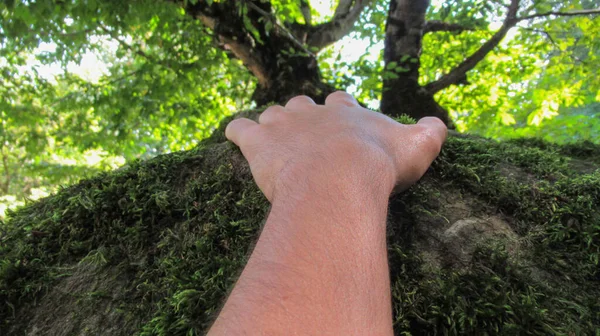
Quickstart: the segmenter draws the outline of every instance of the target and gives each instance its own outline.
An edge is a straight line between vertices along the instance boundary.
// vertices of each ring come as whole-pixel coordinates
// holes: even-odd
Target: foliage
[[[2,172],[0,206],[5,207],[8,199],[35,197],[99,171],[109,169],[131,160],[192,147],[212,132],[222,118],[237,110],[253,106],[250,96],[256,84],[253,77],[214,36],[212,32],[173,1],[24,1],[17,0],[0,3],[0,43],[2,84],[0,94]],[[505,42],[468,74],[468,85],[450,87],[437,95],[438,101],[450,111],[458,130],[499,138],[540,136],[552,141],[599,140],[597,117],[600,82],[594,74],[598,72],[599,21],[589,16],[546,18],[524,21],[512,30]],[[364,10],[349,37],[319,53],[319,65],[325,79],[335,87],[349,90],[370,107],[377,108],[382,88],[381,76],[392,76],[403,67],[383,69],[382,52],[388,1],[376,0]],[[492,35],[504,15],[505,6],[495,1],[470,0],[432,3],[426,18],[463,25],[471,30],[460,33],[442,32],[427,33],[424,39],[420,81],[424,84],[449,71]],[[273,0],[272,5],[276,21],[262,20],[271,24],[305,24],[298,0]],[[533,1],[528,9],[533,12],[560,11],[594,8],[594,1],[571,1],[565,2]],[[334,1],[319,7],[317,2],[312,3],[312,25],[332,19]],[[359,54],[339,47],[358,41],[367,48]],[[99,68],[87,70],[87,74],[74,69],[83,62]],[[249,15],[248,9],[239,2],[240,15]]]
[[[500,139],[520,137],[542,137],[549,141],[564,143],[581,140],[600,141],[597,122],[600,81],[594,74],[598,72],[600,22],[592,16],[582,16],[524,21],[510,31],[504,42],[467,74],[468,84],[451,87],[438,93],[436,97],[439,103],[449,110],[458,130]],[[443,20],[465,26],[473,30],[460,32],[438,32],[426,34],[423,41],[423,53],[421,57],[420,82],[425,85],[448,72],[472,53],[497,30],[506,8],[498,2],[480,1],[454,1],[435,3],[429,7],[427,18],[431,20]],[[350,86],[356,86],[357,95],[363,102],[377,100],[381,93],[382,87],[379,77],[383,70],[383,56],[379,53],[384,37],[384,20],[377,20],[378,30],[363,22],[357,29],[356,36],[368,38],[375,54],[364,54],[357,61],[341,62],[338,68],[347,69],[346,76],[351,78]],[[538,0],[532,8],[539,12],[551,10],[563,11],[594,8],[595,3],[578,1],[562,2],[560,6]],[[386,7],[379,3],[373,10],[384,16]],[[327,72],[332,81],[337,77]]]
[[[597,71],[599,48],[597,36],[600,32],[598,21],[591,17],[577,17],[529,24],[525,27],[520,27],[511,40],[503,44],[498,51],[479,64],[477,69],[469,74],[468,79],[473,85],[451,88],[439,94],[440,102],[456,113],[458,129],[498,138],[528,137],[539,136],[551,141],[568,142],[582,140],[599,141],[595,117],[598,111],[598,93],[600,82],[595,76],[589,76]]]
[[[111,168],[124,161],[189,148],[211,133],[222,117],[249,103],[248,92],[255,84],[238,60],[229,60],[223,51],[213,47],[211,35],[173,3],[146,1],[132,3],[87,1],[63,2],[59,6],[53,1],[4,3],[0,4],[2,40],[2,56],[6,61],[0,63],[3,82],[0,105],[3,167],[6,187],[1,193],[5,195],[30,196],[32,186],[49,192],[59,184],[66,184],[95,171]],[[70,66],[92,54],[97,55],[106,67],[98,78],[82,78],[82,74],[68,71]],[[52,77],[52,67],[61,67],[65,70]]]

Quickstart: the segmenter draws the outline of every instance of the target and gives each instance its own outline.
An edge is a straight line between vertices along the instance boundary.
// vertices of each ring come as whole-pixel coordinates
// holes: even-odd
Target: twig
[[[6,180],[2,188],[4,193],[8,195],[10,184],[10,177],[11,179],[10,171],[8,165],[7,155],[4,154],[4,142],[3,140],[1,153],[2,155],[3,167],[5,172],[5,176]]]
[[[292,33],[283,26],[279,24],[276,18],[251,2],[245,2],[248,6],[262,15],[270,21],[283,32],[284,32],[294,45],[304,52],[308,54],[311,58],[317,58],[312,52],[305,48],[305,46],[296,39]]]
[[[130,45],[126,42],[121,39],[117,36],[110,30],[106,27],[102,25],[99,25],[100,29],[113,38],[123,47],[148,60],[152,62],[157,63],[153,58],[141,50],[137,49],[135,49]]]
[[[560,47],[555,41],[550,34],[550,33],[544,30],[529,28],[525,27],[521,27],[521,29],[528,31],[534,32],[536,33],[540,33],[546,36],[550,41],[559,51],[563,52],[563,51]]]
[[[536,33],[540,33],[546,36],[554,46],[556,49],[562,53],[567,52],[567,50],[562,49],[556,42],[552,36],[548,31],[544,30],[530,28],[524,27],[519,27],[522,29]],[[578,62],[585,65],[587,62],[581,59],[575,55],[571,56]],[[573,45],[573,47],[578,44],[580,40],[578,37]],[[572,63],[575,64],[577,63]]]
[[[38,34],[41,37],[49,37],[53,35],[55,35],[62,38],[63,37],[71,37],[83,34],[87,34],[93,32],[94,30],[93,28],[89,28],[84,30],[74,32],[66,33],[59,33],[53,34],[50,32],[45,32],[43,31]]]
[[[518,22],[519,21],[527,20],[540,17],[555,16],[571,16],[592,15],[596,15],[600,14],[600,9],[592,9],[588,10],[579,10],[564,12],[556,11],[552,11],[541,13],[525,16],[517,18]]]
[[[461,81],[466,75],[466,73],[472,69],[492,51],[502,40],[506,35],[509,30],[517,24],[518,20],[516,15],[519,7],[520,0],[512,0],[507,14],[502,25],[498,31],[476,51],[468,57],[465,60],[452,70],[437,80],[426,85],[425,87],[427,91],[433,94],[437,92]]]

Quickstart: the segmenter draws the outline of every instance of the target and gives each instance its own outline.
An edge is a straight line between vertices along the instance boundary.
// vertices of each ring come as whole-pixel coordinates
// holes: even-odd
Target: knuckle
[[[356,100],[349,94],[343,91],[336,91],[327,96],[326,101],[332,102],[350,107],[354,107],[356,104]]]
[[[348,98],[348,94],[346,92],[342,91],[335,91],[327,96],[328,101],[329,100],[333,100],[338,101],[344,100]]]
[[[272,105],[265,109],[266,110],[262,112],[265,113],[271,113],[278,112],[282,107],[279,105]]]
[[[231,120],[227,125],[224,132],[227,134],[231,134],[231,132],[233,132],[244,122],[243,119],[245,118],[238,118]]]
[[[259,116],[258,118],[259,122],[271,122],[279,119],[279,118],[283,117],[283,113],[282,112],[283,108],[279,105],[273,105],[264,110]]]
[[[297,95],[299,96],[292,97],[289,101],[289,102],[299,100],[311,100],[311,98],[305,95]]]
[[[346,97],[350,95],[344,91],[340,90],[337,90],[330,94],[330,96],[337,97]]]
[[[417,140],[422,148],[427,151],[431,153],[439,153],[441,149],[442,144],[441,140],[434,130],[430,127],[426,127],[421,125],[415,125],[417,133]]]
[[[278,105],[273,105],[264,110],[260,115],[259,118],[263,118],[272,115],[276,115],[274,114],[278,113]]]

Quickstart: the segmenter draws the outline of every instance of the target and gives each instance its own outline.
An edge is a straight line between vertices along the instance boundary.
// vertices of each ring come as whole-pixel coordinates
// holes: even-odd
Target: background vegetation
[[[176,150],[189,149],[212,132],[222,118],[236,111],[254,106],[250,97],[257,81],[229,51],[218,48],[211,32],[175,2],[138,1],[132,2],[86,0],[73,2],[35,1],[8,1],[0,4],[1,89],[0,96],[0,215],[8,205],[41,196],[96,172],[114,168],[130,161]],[[581,140],[600,141],[598,112],[600,96],[600,21],[593,16],[539,17],[519,23],[490,55],[469,72],[468,85],[451,86],[435,96],[449,112],[458,130],[500,139],[537,136],[553,142],[568,143]],[[374,1],[363,11],[354,30],[345,38],[321,51],[318,58],[325,80],[340,89],[347,89],[373,108],[377,108],[382,89],[381,74],[384,66],[382,50],[388,1]],[[506,7],[501,1],[434,1],[427,11],[427,19],[449,21],[469,29],[462,31],[442,31],[424,35],[420,82],[427,83],[446,73],[479,47],[501,24]],[[524,4],[538,12],[592,9],[595,1],[536,1]],[[285,23],[304,22],[298,1],[277,0],[272,2],[278,21]],[[312,8],[312,21],[316,24],[330,20],[337,5],[335,1],[316,1]]]

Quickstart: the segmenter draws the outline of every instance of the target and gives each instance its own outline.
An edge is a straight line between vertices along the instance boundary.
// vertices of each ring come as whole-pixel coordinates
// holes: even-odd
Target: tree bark
[[[301,94],[312,97],[317,103],[322,103],[327,95],[335,89],[323,82],[315,55],[304,47],[303,43],[285,27],[280,24],[272,13],[273,9],[270,2],[252,1],[241,2],[229,1],[222,1],[208,5],[204,2],[199,2],[195,4],[188,4],[186,8],[189,14],[200,19],[203,24],[213,30],[221,47],[232,52],[234,56],[243,61],[246,66],[257,78],[258,84],[252,98],[258,106],[274,103],[284,104],[289,98]]]
[[[449,120],[447,111],[438,104],[430,93],[418,84],[422,38],[425,26],[425,14],[429,4],[429,0],[391,0],[386,26],[384,57],[386,71],[383,76],[383,89],[381,103],[381,111],[385,114],[391,116],[407,115],[417,119],[427,116],[436,116],[448,124]],[[397,66],[392,69],[393,61]]]
[[[320,50],[334,43],[351,32],[363,9],[370,4],[374,0],[340,0],[334,14],[333,18],[329,21],[318,25],[305,28],[307,31],[307,44],[311,47]]]
[[[267,83],[263,84],[259,83],[251,98],[260,106],[275,102],[275,103],[284,104],[291,98],[297,95],[306,95],[310,97],[318,103],[324,103],[326,95],[336,90],[333,87],[323,82],[315,57],[293,54],[289,54],[276,53],[277,48],[275,43],[273,52],[264,52],[263,62],[265,63],[268,70]]]
[[[447,32],[460,33],[464,31],[471,31],[476,29],[466,26],[461,24],[451,23],[446,22],[437,20],[430,20],[425,23],[424,30],[424,34],[432,32]]]

